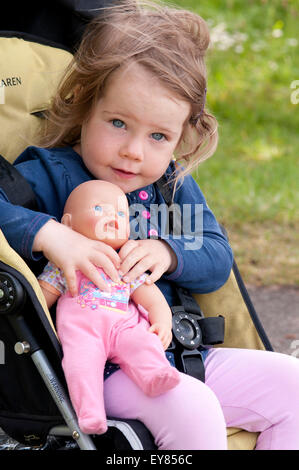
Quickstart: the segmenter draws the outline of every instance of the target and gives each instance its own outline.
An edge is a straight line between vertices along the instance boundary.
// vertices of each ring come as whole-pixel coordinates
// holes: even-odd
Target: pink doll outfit
[[[79,425],[83,432],[90,433],[104,433],[107,429],[103,395],[103,371],[107,360],[119,365],[131,380],[137,384],[144,393],[151,397],[157,396],[176,386],[180,380],[180,374],[169,362],[166,358],[162,344],[157,335],[148,332],[149,326],[148,315],[145,309],[140,305],[136,306],[130,299],[131,294],[144,283],[147,275],[142,275],[132,283],[123,282],[117,283],[108,278],[102,269],[98,268],[101,275],[111,287],[111,292],[104,292],[99,289],[79,271],[77,271],[78,297],[72,297],[68,291],[65,279],[62,272],[52,263],[48,263],[38,280],[47,283],[47,289],[61,295],[58,300],[56,312],[56,322],[57,332],[61,342],[64,356],[62,363],[72,403],[77,414]]]

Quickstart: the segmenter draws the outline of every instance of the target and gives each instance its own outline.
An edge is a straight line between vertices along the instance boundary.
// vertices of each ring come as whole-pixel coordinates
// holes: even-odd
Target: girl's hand
[[[161,341],[163,346],[164,350],[166,350],[171,342],[172,338],[172,332],[170,328],[166,325],[162,323],[156,323],[152,324],[148,331],[157,334]]]
[[[120,264],[120,258],[114,249],[102,242],[89,239],[66,226],[51,219],[40,229],[35,238],[33,246],[33,251],[42,251],[45,257],[52,262],[64,272],[69,291],[73,296],[77,294],[76,270],[79,270],[97,286],[100,290],[107,290],[108,286],[97,270],[96,266],[101,267],[110,278],[117,283],[120,279],[117,270]]]
[[[159,279],[165,272],[172,272],[176,269],[177,263],[176,255],[169,245],[164,240],[155,240],[148,239],[144,240],[130,240],[120,249],[119,254],[121,260],[120,271],[124,276],[123,280],[126,282],[131,282],[147,271],[151,271],[151,275],[149,275],[146,281],[147,284],[153,283]]]

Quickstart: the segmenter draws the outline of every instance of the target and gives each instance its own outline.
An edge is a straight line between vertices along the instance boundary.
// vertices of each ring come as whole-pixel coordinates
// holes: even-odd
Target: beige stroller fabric
[[[52,96],[58,84],[62,74],[72,57],[70,53],[64,50],[13,37],[0,37],[0,61],[1,65],[0,86],[0,152],[8,161],[13,162],[26,147],[34,143],[34,139],[43,121],[33,114],[47,109]]]

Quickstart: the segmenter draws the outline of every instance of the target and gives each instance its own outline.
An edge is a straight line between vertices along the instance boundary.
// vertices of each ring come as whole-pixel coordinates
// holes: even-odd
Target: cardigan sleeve
[[[51,160],[51,152],[47,150],[34,147],[28,147],[18,158],[14,164],[16,168],[25,178],[31,186],[36,196],[38,211],[33,211],[21,206],[11,204],[8,199],[4,191],[0,189],[0,227],[4,234],[8,242],[15,251],[26,259],[37,260],[41,258],[42,254],[32,251],[33,242],[36,235],[40,228],[52,218],[60,220],[64,202],[67,195],[67,186],[64,175],[64,169],[62,165],[55,164],[54,157]],[[64,191],[59,191],[61,186]]]
[[[7,199],[5,193],[0,189],[0,227],[9,244],[18,254],[27,259],[36,260],[40,259],[42,255],[41,253],[32,253],[32,247],[35,236],[42,226],[52,218],[49,215],[39,212],[32,211],[23,207],[11,204]]]

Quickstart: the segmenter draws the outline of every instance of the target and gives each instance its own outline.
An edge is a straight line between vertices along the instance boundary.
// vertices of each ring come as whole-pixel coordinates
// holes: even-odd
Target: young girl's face
[[[81,142],[73,148],[81,155],[86,166],[95,178],[104,180],[116,184],[126,193],[130,192],[157,181],[164,173],[170,162],[183,132],[183,126],[190,113],[190,104],[179,98],[171,91],[162,84],[149,72],[143,67],[136,63],[128,67],[121,67],[111,75],[106,85],[104,93],[96,105],[89,119],[82,124]]]

